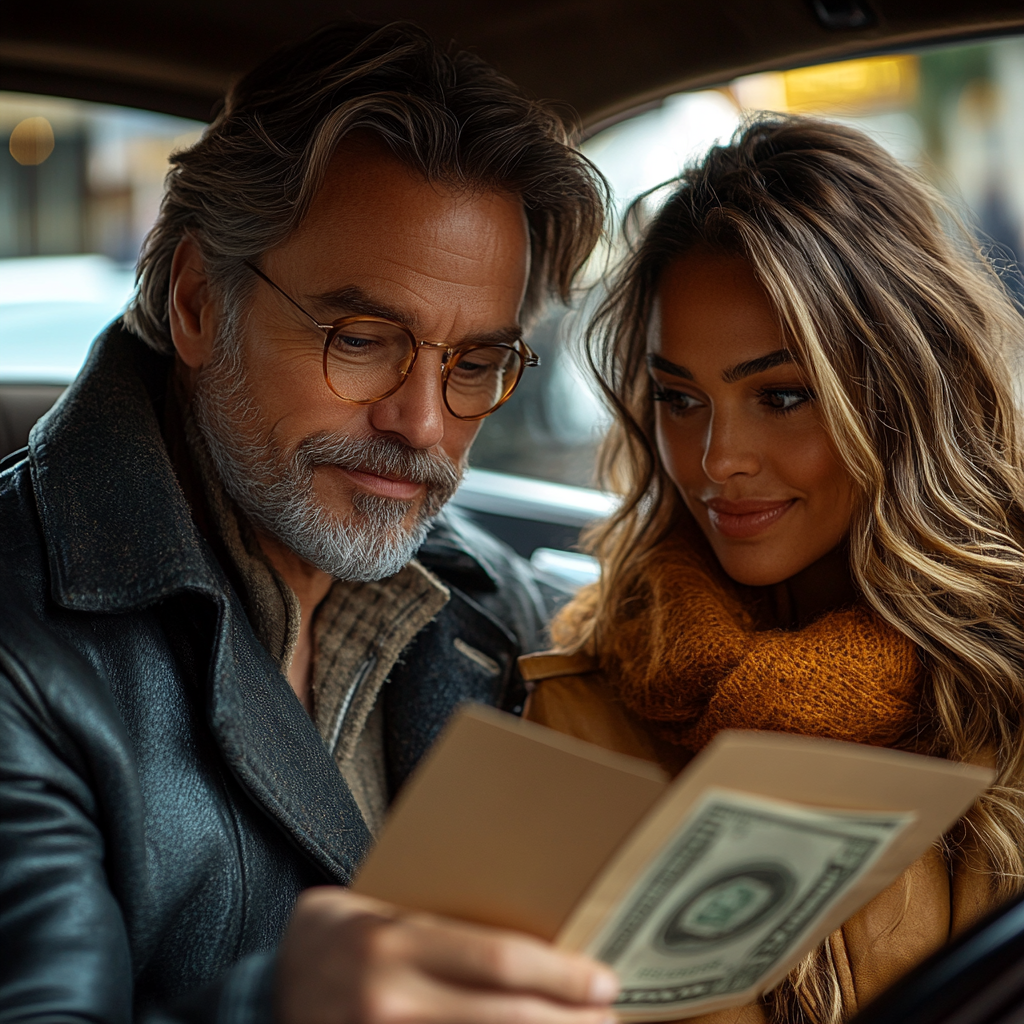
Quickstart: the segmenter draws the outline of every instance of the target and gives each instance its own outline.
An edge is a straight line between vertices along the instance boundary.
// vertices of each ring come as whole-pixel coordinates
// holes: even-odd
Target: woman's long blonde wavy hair
[[[820,414],[857,493],[849,540],[852,576],[868,606],[917,645],[928,675],[918,748],[960,761],[996,761],[998,781],[947,843],[947,855],[957,857],[967,843],[980,848],[990,865],[996,899],[1024,890],[1024,455],[1013,391],[1024,322],[990,261],[932,188],[857,130],[818,120],[761,115],[674,183],[671,197],[643,224],[644,200],[637,201],[626,220],[631,250],[590,326],[587,354],[616,417],[600,459],[603,484],[624,496],[620,510],[588,538],[602,565],[602,580],[568,610],[555,629],[556,642],[601,650],[601,636],[633,593],[655,548],[687,513],[656,455],[652,393],[645,358],[653,302],[665,267],[696,247],[743,257],[751,264],[815,393]],[[819,985],[821,974],[805,963],[798,989],[815,994],[811,1020],[838,1020],[838,995]]]

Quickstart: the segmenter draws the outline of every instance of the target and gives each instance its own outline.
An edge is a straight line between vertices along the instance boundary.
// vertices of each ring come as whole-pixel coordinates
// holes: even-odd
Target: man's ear
[[[172,340],[179,358],[192,370],[197,370],[211,360],[219,326],[219,305],[215,300],[207,276],[202,254],[194,239],[186,234],[178,244],[174,254],[170,273],[168,302],[169,324]]]

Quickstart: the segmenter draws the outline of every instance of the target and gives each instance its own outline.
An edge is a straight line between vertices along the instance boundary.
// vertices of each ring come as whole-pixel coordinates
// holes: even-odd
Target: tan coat
[[[897,881],[858,912],[827,939],[842,991],[844,1020],[852,1017],[884,989],[992,908],[987,877],[975,856],[952,872],[938,850],[932,850],[908,868]],[[642,724],[615,696],[590,657],[584,655],[536,654],[519,659],[524,677],[535,686],[524,715],[533,721],[610,749],[659,763],[667,771],[675,775],[686,762],[679,750],[651,737]],[[766,1013],[760,1003],[691,1019],[694,1024],[765,1024]]]

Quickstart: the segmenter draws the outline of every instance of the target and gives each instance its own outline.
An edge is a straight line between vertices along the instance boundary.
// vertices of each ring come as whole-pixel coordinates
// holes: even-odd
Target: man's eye
[[[766,405],[774,411],[784,413],[793,411],[814,398],[813,392],[806,388],[788,388],[784,389],[772,388],[764,388],[759,393],[762,404]]]
[[[380,345],[380,340],[369,336],[352,334],[344,333],[346,334],[339,334],[335,337],[334,342],[338,347],[348,349],[361,349],[370,347],[376,344]]]
[[[467,377],[476,376],[493,371],[496,365],[483,361],[466,358],[459,361],[452,371],[454,374]]]
[[[653,387],[653,401],[666,403],[672,413],[681,413],[689,411],[700,406],[700,402],[692,396],[683,392],[663,387],[656,384]]]

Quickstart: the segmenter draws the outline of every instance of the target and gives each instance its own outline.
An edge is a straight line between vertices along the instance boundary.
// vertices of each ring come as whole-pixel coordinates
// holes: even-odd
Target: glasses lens
[[[404,329],[393,323],[369,319],[360,319],[343,323],[335,329],[325,350],[324,365],[327,383],[340,398],[355,402],[371,402],[384,396],[397,386],[412,360],[414,349],[413,341]]]
[[[458,350],[450,365],[446,385],[446,396],[449,407],[456,416],[471,418],[483,416],[501,405],[518,383],[523,367],[522,359],[516,349],[503,345],[487,345]]]

